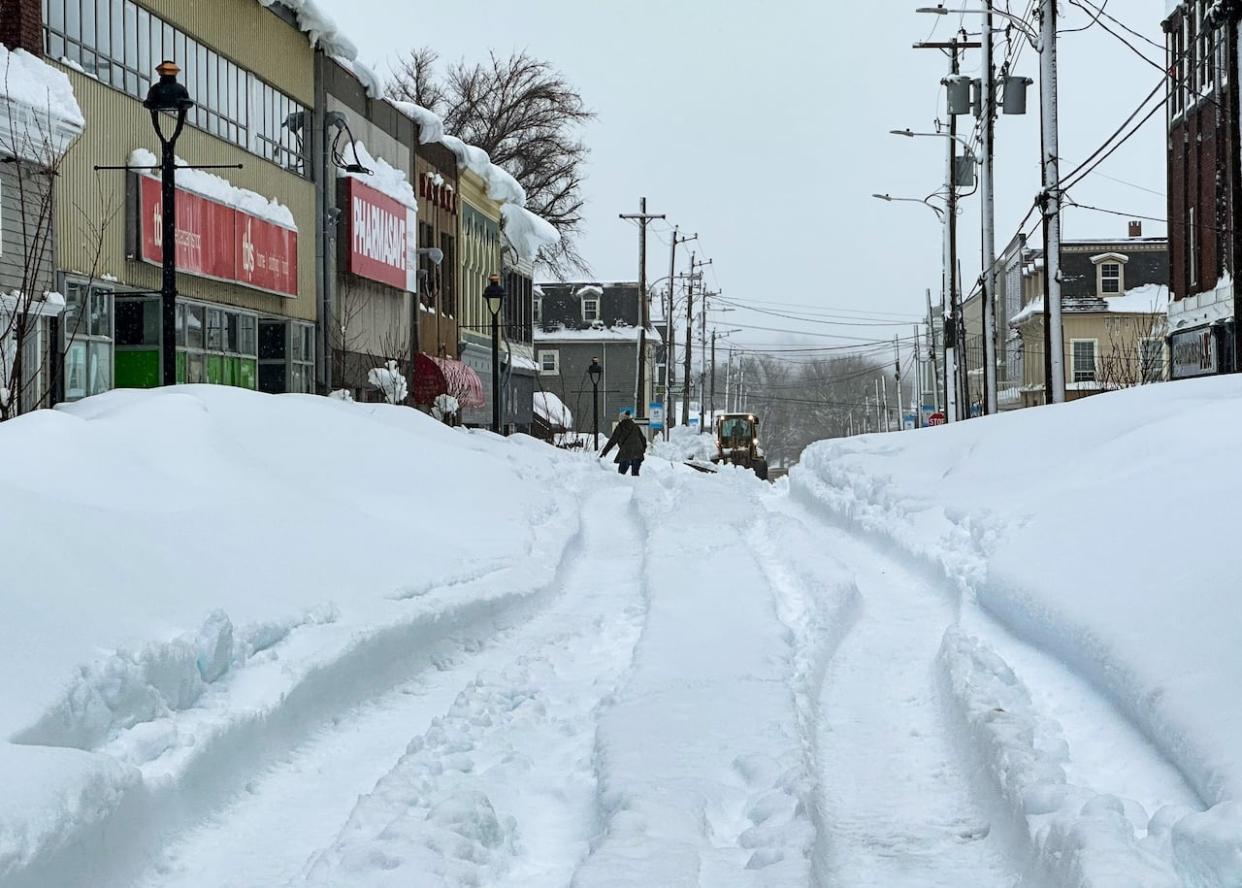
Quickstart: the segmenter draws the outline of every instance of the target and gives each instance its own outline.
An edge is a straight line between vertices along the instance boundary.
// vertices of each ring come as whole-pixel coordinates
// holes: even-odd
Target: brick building
[[[1238,214],[1242,211],[1242,170],[1239,165],[1238,26],[1242,5],[1235,0],[1185,0],[1174,7],[1164,22],[1168,66],[1167,139],[1168,208],[1172,302],[1169,311],[1173,379],[1238,371],[1238,318],[1239,290],[1238,260],[1242,257]]]

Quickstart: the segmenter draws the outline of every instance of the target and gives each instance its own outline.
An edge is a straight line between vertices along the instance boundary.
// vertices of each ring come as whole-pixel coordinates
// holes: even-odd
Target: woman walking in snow
[[[618,454],[615,461],[619,466],[619,473],[623,475],[630,469],[635,477],[639,476],[641,465],[644,459],[647,443],[643,430],[633,421],[631,410],[621,410],[621,419],[601,452],[601,457],[606,457],[613,447],[618,447]]]

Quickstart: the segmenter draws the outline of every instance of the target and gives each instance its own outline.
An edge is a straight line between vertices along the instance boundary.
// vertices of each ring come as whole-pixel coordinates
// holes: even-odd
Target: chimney
[[[1141,221],[1129,221],[1129,238],[1142,238],[1142,225]]]
[[[42,4],[41,0],[0,0],[0,43],[12,50],[23,49],[32,54],[41,57],[43,53],[43,37]]]

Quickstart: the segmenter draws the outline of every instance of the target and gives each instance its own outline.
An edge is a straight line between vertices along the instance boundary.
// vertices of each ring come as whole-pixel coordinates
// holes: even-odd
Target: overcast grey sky
[[[600,279],[634,279],[637,265],[637,231],[616,215],[636,211],[640,196],[649,198],[649,208],[702,238],[696,249],[715,260],[707,278],[731,299],[798,303],[811,309],[922,315],[925,287],[940,288],[940,234],[934,214],[914,205],[889,205],[872,199],[873,191],[921,197],[942,187],[945,149],[938,138],[914,141],[889,135],[891,128],[930,129],[941,108],[939,81],[948,65],[942,54],[910,48],[921,39],[950,37],[960,18],[914,14],[923,0],[627,0],[477,0],[467,6],[390,0],[324,0],[361,49],[361,57],[384,75],[399,54],[413,45],[430,45],[448,60],[524,48],[551,61],[577,85],[598,117],[585,134],[591,149],[583,253]],[[1072,168],[1110,135],[1159,81],[1160,73],[1099,27],[1062,36],[1062,157]],[[1160,114],[1073,193],[1078,202],[1164,218],[1164,116]],[[998,250],[1011,237],[1039,187],[1038,102],[1033,91],[1030,117],[1002,117],[998,126]],[[1112,0],[1107,11],[1159,45],[1163,0]],[[1066,237],[1126,235],[1126,219],[1071,209],[1066,215]],[[960,221],[964,278],[974,281],[979,269],[978,200],[971,198]],[[650,245],[650,280],[666,275],[668,235],[657,222]],[[720,322],[799,328],[798,322],[736,312]],[[818,334],[891,337],[893,328],[813,327]],[[1063,1],[1063,29],[1088,24],[1087,14]],[[1016,70],[1037,79],[1038,56],[1027,47]],[[755,343],[788,337],[749,330],[734,339]],[[1163,56],[1154,46],[1129,38],[1159,65]],[[1145,234],[1163,234],[1165,226],[1145,221]],[[978,53],[966,58],[964,71],[978,70]],[[981,17],[965,16],[965,27],[977,32]],[[978,0],[953,0],[947,6],[978,5]],[[1010,0],[1015,13],[1028,7],[1024,0]],[[845,344],[817,337],[806,342]]]

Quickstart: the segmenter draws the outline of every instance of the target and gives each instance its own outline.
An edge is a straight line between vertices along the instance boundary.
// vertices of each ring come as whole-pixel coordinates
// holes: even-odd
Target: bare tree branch
[[[590,152],[579,136],[581,128],[594,118],[578,91],[549,63],[520,50],[506,57],[491,53],[485,63],[458,62],[448,66],[441,79],[436,76],[437,53],[426,47],[410,51],[396,66],[389,89],[391,96],[421,105],[441,115],[449,132],[487,151],[493,161],[514,176],[527,192],[527,207],[553,225],[561,234],[561,243],[541,254],[540,263],[557,276],[590,271],[575,245],[582,226],[584,169]]]

